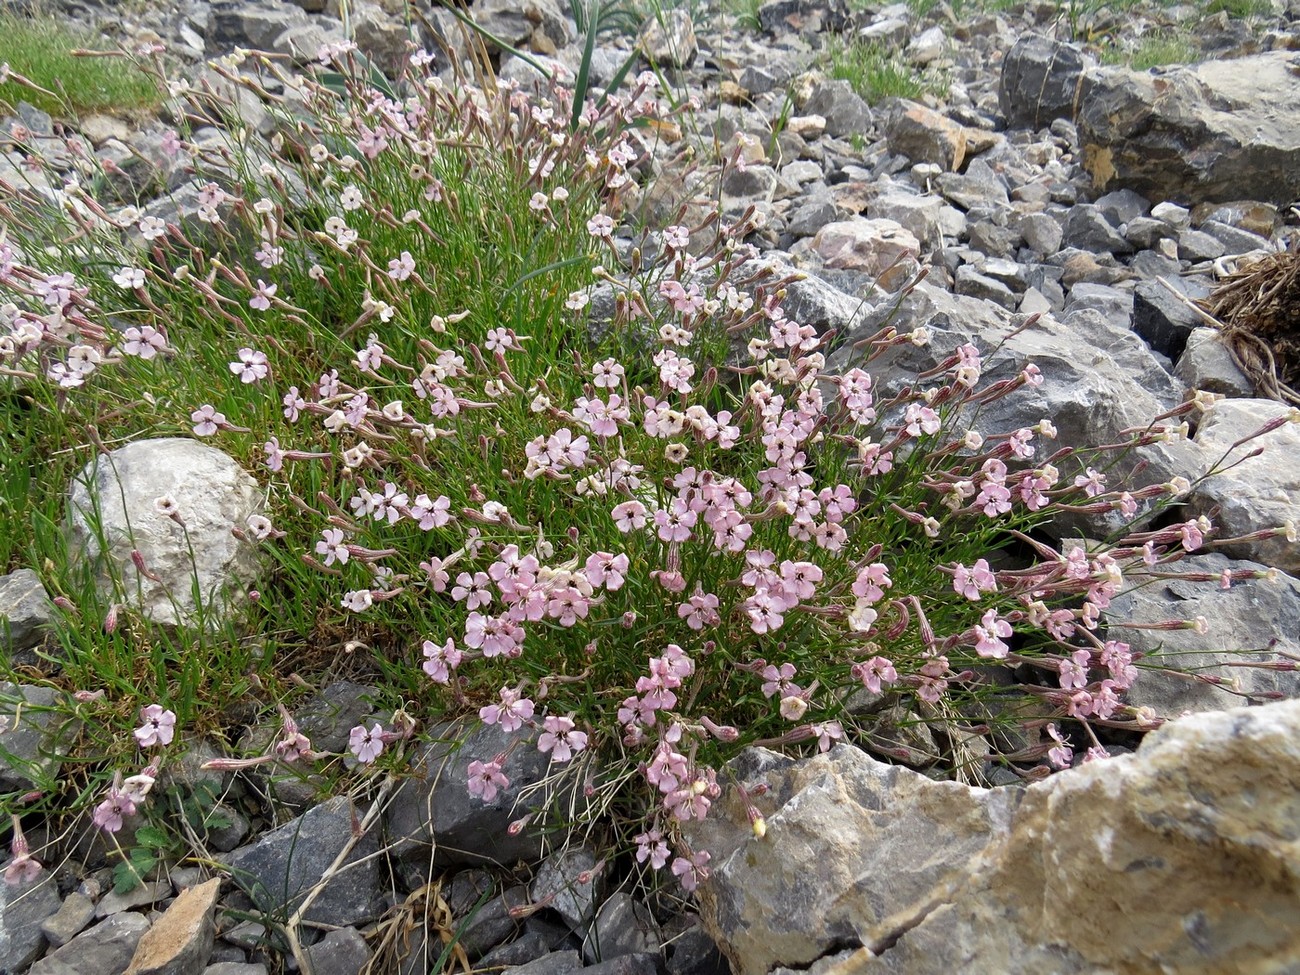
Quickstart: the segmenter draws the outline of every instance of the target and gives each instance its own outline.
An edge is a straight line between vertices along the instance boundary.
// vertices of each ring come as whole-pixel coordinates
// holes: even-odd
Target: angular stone
[[[77,735],[80,724],[69,712],[59,710],[62,695],[51,687],[0,682],[0,791],[26,791],[38,786],[48,788],[48,778],[55,775]]]
[[[344,927],[328,933],[317,943],[305,949],[313,975],[360,975],[372,956],[372,951],[358,930],[352,927]]]
[[[663,943],[663,935],[649,908],[626,893],[621,891],[615,893],[602,905],[583,942],[583,955],[588,964],[642,952],[659,952]]]
[[[1175,361],[1182,355],[1191,334],[1197,327],[1203,327],[1203,321],[1187,303],[1171,293],[1168,287],[1159,281],[1140,281],[1134,290],[1132,327],[1155,351]]]
[[[823,227],[812,240],[812,247],[827,267],[859,271],[876,277],[880,285],[888,290],[899,286],[913,271],[920,252],[919,240],[895,221],[856,217],[849,220],[836,222]]]
[[[15,655],[22,654],[34,663],[35,655],[23,653],[39,645],[44,638],[45,631],[55,618],[48,595],[35,571],[23,568],[0,577],[0,643],[12,660]]]
[[[37,960],[28,971],[30,975],[123,975],[143,934],[150,926],[148,919],[139,913],[124,912],[110,917],[78,935],[65,945]]]
[[[549,760],[530,740],[502,731],[499,725],[476,724],[468,726],[444,726],[436,730],[433,742],[411,760],[413,774],[394,795],[387,811],[387,831],[398,855],[427,863],[430,843],[438,864],[470,864],[491,861],[504,864],[539,859],[543,848],[543,836],[528,827],[511,834],[510,824],[554,801],[568,801],[549,788],[534,788],[548,776]],[[510,784],[487,803],[467,792],[467,765],[474,760],[488,762],[501,753],[507,755],[502,769]],[[527,801],[519,801],[524,789],[531,791]]]
[[[826,133],[835,138],[848,138],[855,134],[865,135],[870,131],[873,119],[869,106],[853,90],[848,81],[834,80],[819,83],[808,100],[802,107],[803,113],[822,115],[826,120]]]
[[[1155,200],[1177,199],[1181,203],[1253,199],[1286,206],[1300,196],[1300,77],[1294,70],[1294,53],[1278,51],[1224,61],[1212,60],[1155,74],[1107,67],[1088,73],[1078,119],[1085,166],[1098,189],[1122,185]]]
[[[233,877],[263,912],[294,912],[351,839],[353,818],[364,815],[345,796],[338,796],[309,810],[306,814],[262,836],[257,842],[220,858],[230,867]],[[343,926],[368,920],[377,915],[377,902],[382,891],[380,861],[373,855],[379,848],[378,828],[373,828],[353,846],[342,871],[332,877],[323,891],[312,901],[303,918],[308,921]]]
[[[1133,248],[1098,206],[1088,204],[1079,204],[1070,209],[1063,230],[1063,242],[1066,246],[1097,253],[1129,253]]]
[[[934,780],[900,767],[883,765],[847,745],[798,762],[752,748],[731,764],[748,791],[765,782],[769,791],[755,802],[768,824],[764,840],[755,839],[738,790],[729,787],[704,822],[686,824],[690,846],[711,851],[712,880],[701,887],[702,918],[739,975],[763,974],[783,966],[818,972],[817,959],[838,954],[836,973],[988,972],[1015,975],[1166,971],[1203,975],[1233,970],[1244,956],[1261,971],[1289,971],[1300,958],[1293,931],[1300,920],[1300,873],[1294,848],[1296,797],[1292,784],[1300,774],[1300,701],[1183,717],[1147,737],[1136,753],[1082,765],[1022,789],[980,789]]]
[[[1009,203],[1006,184],[983,159],[978,158],[970,163],[965,174],[945,173],[937,177],[936,184],[943,196],[959,207],[966,210],[984,204],[1000,204],[1005,205]]]
[[[1292,420],[1238,448],[1230,455],[1229,462],[1261,447],[1263,452],[1195,484],[1187,502],[1191,518],[1217,510],[1213,520],[1218,538],[1233,538],[1290,523],[1293,535],[1300,525],[1300,423]],[[1294,408],[1270,400],[1228,399],[1217,402],[1204,412],[1194,442],[1216,460],[1236,442],[1254,433],[1268,422],[1285,421],[1295,413]],[[1300,574],[1300,547],[1295,540],[1281,536],[1222,545],[1222,551],[1231,556],[1262,563],[1293,574]]]
[[[1300,672],[1235,665],[1286,661],[1300,654],[1300,580],[1279,573],[1274,580],[1263,578],[1233,581],[1227,590],[1213,583],[1167,579],[1136,587],[1114,599],[1105,613],[1107,638],[1127,642],[1135,653],[1145,654],[1137,679],[1124,698],[1129,705],[1151,707],[1157,715],[1173,718],[1185,711],[1205,711],[1233,707],[1277,697],[1300,698]],[[1224,572],[1267,572],[1267,566],[1214,553],[1185,556],[1173,569],[1218,575]],[[1208,620],[1208,631],[1143,629],[1132,625],[1199,618]],[[1196,674],[1229,680],[1232,688],[1196,679]]]
[[[1212,235],[1196,230],[1184,230],[1177,237],[1177,252],[1180,259],[1193,262],[1210,261],[1214,260],[1226,253],[1227,249],[1224,243]]]
[[[582,968],[582,959],[577,950],[561,950],[544,955],[527,964],[505,969],[504,975],[567,975]]]
[[[35,960],[44,946],[42,929],[49,919],[60,913],[61,903],[52,872],[42,868],[30,882],[14,885],[0,879],[0,967],[7,971],[17,971],[25,968]]]
[[[139,907],[152,905],[171,895],[171,885],[165,881],[146,881],[125,892],[110,890],[96,904],[95,916],[100,919]]]
[[[1036,34],[1028,34],[1020,39],[1004,57],[998,87],[998,106],[1009,127],[1037,130],[1057,119],[1073,120],[1077,114],[1084,76],[1092,62],[1076,45],[1057,42]]]
[[[1219,339],[1220,334],[1217,329],[1200,326],[1192,329],[1187,338],[1187,343],[1175,366],[1174,375],[1190,389],[1197,389],[1236,398],[1251,398],[1255,396],[1255,384],[1238,365],[1228,348]]]
[[[126,975],[199,975],[205,966],[213,946],[215,935],[214,913],[221,881],[218,877],[184,890],[141,938],[126,971]]]
[[[1049,214],[1043,213],[1030,213],[1022,216],[1015,222],[1025,244],[1041,257],[1054,254],[1060,249],[1063,239],[1063,231],[1061,223]]]
[[[965,127],[935,111],[915,102],[900,100],[888,117],[885,128],[891,151],[902,154],[913,162],[929,162],[940,166],[946,171],[960,170],[966,158],[967,142]]]
[[[936,196],[911,193],[900,190],[886,190],[868,202],[865,213],[868,218],[894,221],[912,234],[926,251],[937,248],[943,244],[943,233],[941,222],[944,205],[943,200]]]
[[[597,859],[588,847],[581,846],[553,853],[539,866],[530,890],[533,903],[544,903],[557,912],[573,930],[583,929],[595,914],[597,901],[601,898],[604,888],[604,871],[596,873]]]
[[[694,61],[698,48],[694,27],[689,12],[683,8],[665,8],[648,19],[642,27],[637,40],[638,47],[651,63],[681,68],[689,65]]]
[[[95,916],[95,905],[89,898],[77,891],[71,891],[64,900],[58,911],[41,923],[40,928],[46,939],[51,945],[57,948],[67,943],[89,925]]]
[[[233,537],[231,528],[245,528],[249,517],[263,511],[265,490],[227,455],[213,447],[183,437],[136,441],[97,458],[83,470],[69,489],[67,529],[71,557],[91,560],[95,568],[97,584],[109,600],[117,591],[111,577],[119,576],[124,592],[140,595],[143,611],[156,622],[167,624],[194,624],[204,620],[211,626],[231,600],[255,580],[259,566],[256,546]],[[170,496],[185,528],[157,510],[156,500]],[[139,552],[146,570],[157,579],[144,575],[133,562],[133,552]],[[195,587],[200,595],[200,604],[195,604]]]

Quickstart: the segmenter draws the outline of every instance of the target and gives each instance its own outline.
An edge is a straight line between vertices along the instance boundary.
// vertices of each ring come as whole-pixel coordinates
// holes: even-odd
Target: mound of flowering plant
[[[393,99],[354,80],[345,94],[280,73],[287,107],[269,146],[172,140],[192,161],[201,189],[197,215],[183,226],[140,211],[111,212],[74,187],[65,190],[68,218],[96,247],[85,266],[38,267],[7,249],[0,270],[11,295],[4,366],[104,436],[186,431],[242,456],[270,490],[272,515],[242,528],[278,566],[250,613],[276,655],[322,639],[364,655],[400,718],[354,729],[350,748],[358,763],[396,769],[410,723],[470,712],[547,754],[557,775],[572,774],[625,829],[616,844],[653,868],[669,866],[689,891],[707,872],[707,853],[678,846],[678,823],[707,816],[725,760],[747,744],[826,750],[839,741],[873,744],[868,731],[887,704],[969,737],[991,732],[1011,687],[1036,698],[1030,748],[995,758],[1028,774],[1070,764],[1075,744],[1104,755],[1094,728],[1145,729],[1156,720],[1122,703],[1139,670],[1130,649],[1099,631],[1100,614],[1127,583],[1201,546],[1207,522],[1177,522],[1101,543],[1051,547],[1035,529],[1056,515],[1166,506],[1188,483],[1109,491],[1102,456],[1054,444],[1052,423],[982,435],[969,428],[979,408],[1043,379],[1031,362],[1013,380],[984,382],[985,349],[969,343],[889,398],[876,394],[871,362],[895,344],[927,342],[925,330],[891,326],[858,343],[860,359],[840,375],[825,371],[825,353],[837,340],[783,313],[784,283],[755,271],[748,215],[635,233],[635,247],[617,238],[632,172],[647,161],[647,132],[634,124],[657,110],[650,76],[627,98],[589,104],[571,129],[564,106],[514,90],[453,89],[425,75],[420,54]],[[474,756],[462,770],[462,787],[490,802],[508,785],[501,757]],[[284,740],[251,763],[321,759],[286,716]],[[175,688],[142,687],[155,703],[138,735],[165,744],[160,718]],[[967,760],[954,732],[946,760],[957,769]],[[347,49],[322,54],[348,75]],[[1156,425],[1131,442],[1168,434]],[[120,823],[120,802],[101,818]]]

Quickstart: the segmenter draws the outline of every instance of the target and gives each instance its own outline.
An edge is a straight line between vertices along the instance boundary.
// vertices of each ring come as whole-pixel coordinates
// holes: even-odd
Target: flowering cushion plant
[[[504,86],[492,94],[443,86],[416,56],[399,101],[353,80],[347,96],[285,76],[298,105],[267,148],[175,142],[201,175],[198,220],[214,234],[204,245],[157,216],[114,212],[68,188],[71,219],[115,256],[100,274],[34,267],[9,247],[0,270],[14,296],[4,352],[9,373],[81,396],[90,423],[107,423],[106,402],[143,395],[176,425],[243,455],[267,482],[273,511],[237,531],[264,547],[279,569],[254,606],[254,620],[311,619],[315,631],[290,635],[359,647],[402,718],[353,728],[348,747],[358,763],[397,770],[414,719],[469,712],[548,755],[553,770],[584,782],[595,814],[631,824],[616,841],[642,864],[669,868],[688,891],[707,875],[708,854],[680,846],[679,823],[707,815],[728,757],[747,744],[827,750],[839,741],[878,747],[870,732],[884,703],[952,734],[948,765],[967,768],[959,739],[984,736],[992,750],[1009,685],[1037,700],[1030,745],[993,758],[1027,775],[1070,764],[1074,744],[1104,756],[1097,729],[1145,730],[1159,719],[1123,704],[1139,661],[1100,627],[1101,613],[1123,587],[1202,545],[1208,523],[1154,518],[1190,487],[1183,482],[1112,491],[1105,453],[1055,445],[1051,417],[1019,430],[975,432],[978,409],[1044,379],[1029,361],[1009,380],[985,381],[986,348],[966,343],[896,393],[877,389],[871,363],[893,347],[930,340],[925,328],[891,324],[857,342],[858,358],[832,373],[825,357],[840,338],[786,316],[784,282],[756,269],[752,213],[710,215],[619,239],[637,168],[650,158],[637,121],[658,110],[650,75],[628,99],[589,104],[575,128],[547,101]],[[1142,515],[1149,523],[1104,542],[1052,545],[1040,529],[1061,512]],[[459,786],[490,803],[511,786],[500,756],[470,757]],[[321,759],[287,714],[274,749],[243,764]],[[152,703],[135,735],[142,747],[171,742],[177,715]],[[216,367],[194,382],[168,374],[165,362],[202,346]],[[1169,434],[1164,424],[1200,405],[1192,400],[1111,452]],[[100,819],[111,830],[131,811],[115,787]],[[224,343],[194,326],[200,320],[229,331]],[[147,248],[133,258],[121,239],[124,229]],[[325,52],[346,70],[347,50]]]

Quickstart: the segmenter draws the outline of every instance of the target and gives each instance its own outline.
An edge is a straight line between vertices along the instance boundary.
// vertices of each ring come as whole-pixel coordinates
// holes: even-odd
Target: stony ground
[[[598,872],[595,852],[578,847],[542,860],[540,846],[509,851],[513,870],[472,866],[485,825],[480,807],[414,784],[382,799],[388,840],[404,842],[382,855],[379,827],[357,839],[351,802],[340,796],[275,829],[195,752],[179,774],[222,795],[229,825],[207,836],[224,867],[184,866],[123,896],[112,892],[104,845],[84,843],[54,871],[22,887],[0,886],[0,968],[17,973],[260,975],[297,966],[278,933],[255,918],[297,897],[341,856],[352,864],[302,911],[305,961],[317,975],[429,970],[445,961],[483,971],[695,974],[792,970],[923,972],[1243,971],[1285,971],[1298,964],[1295,857],[1285,805],[1300,773],[1297,708],[1282,703],[1229,719],[1218,709],[1297,695],[1300,684],[1286,669],[1247,669],[1230,685],[1156,678],[1135,688],[1135,704],[1186,717],[1138,751],[1023,789],[990,766],[980,777],[993,791],[922,777],[937,750],[925,724],[893,743],[894,766],[845,748],[799,764],[760,751],[746,756],[746,777],[768,776],[770,843],[754,852],[740,805],[710,824],[716,878],[696,906],[670,893],[647,901]],[[867,335],[890,314],[948,335],[977,338],[1041,315],[1016,341],[1053,378],[1044,400],[1021,405],[1032,421],[1052,416],[1066,442],[1101,442],[1181,401],[1189,388],[1222,394],[1183,443],[1151,444],[1139,458],[1151,483],[1203,473],[1224,448],[1257,424],[1287,414],[1287,363],[1272,377],[1242,367],[1192,303],[1251,260],[1278,259],[1300,232],[1300,4],[1274,2],[1245,17],[1186,6],[1110,11],[1087,4],[841,6],[816,0],[776,0],[751,9],[672,11],[637,38],[609,33],[593,59],[597,83],[611,78],[636,43],[654,56],[676,88],[699,99],[698,128],[745,161],[720,187],[726,208],[765,215],[757,242],[775,267],[808,272],[786,306],[794,319]],[[1300,549],[1285,538],[1249,540],[1195,560],[1211,576],[1250,566],[1281,569],[1283,576],[1214,595],[1171,587],[1134,593],[1112,612],[1114,630],[1135,646],[1203,656],[1217,648],[1204,634],[1123,628],[1178,613],[1222,620],[1241,646],[1270,647],[1273,661],[1300,652]],[[174,7],[66,5],[60,11],[134,44],[156,37],[201,75],[203,60],[241,47],[308,54],[343,33],[332,4],[195,0]],[[1271,435],[1269,457],[1206,482],[1188,501],[1235,537],[1300,518],[1300,437],[1284,426]],[[563,74],[577,69],[574,24],[548,0],[474,6],[491,32]],[[160,125],[101,113],[79,127],[122,181],[162,155]],[[349,728],[368,715],[364,685],[336,682],[296,715],[318,749],[343,749]],[[358,44],[390,71],[407,53],[402,11],[363,1],[347,11]],[[35,642],[43,598],[30,572],[0,579],[13,654]],[[666,213],[686,187],[672,138],[655,157],[656,187],[643,202]],[[1167,44],[1195,67],[1129,70]],[[54,121],[27,106],[21,124],[54,142]],[[505,54],[500,74],[530,84],[536,69]],[[835,47],[856,37],[876,45],[865,62]],[[170,214],[193,204],[180,192],[153,205]],[[282,803],[303,802],[293,780],[274,784]],[[458,36],[446,12],[428,11],[428,24]],[[487,728],[469,746],[490,755],[498,745]],[[1053,917],[1035,915],[1046,890],[1057,896]],[[22,162],[13,153],[0,157],[0,181]],[[1077,890],[1068,879],[1091,871],[1097,886]],[[428,841],[449,851],[434,874]],[[897,293],[924,265],[925,283]]]

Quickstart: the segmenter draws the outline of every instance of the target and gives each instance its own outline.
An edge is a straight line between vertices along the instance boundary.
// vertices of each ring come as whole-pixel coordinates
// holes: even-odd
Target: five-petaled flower
[[[170,744],[174,737],[177,717],[173,711],[164,709],[161,705],[152,704],[142,708],[140,712],[141,726],[134,731],[134,736],[141,747]]]

